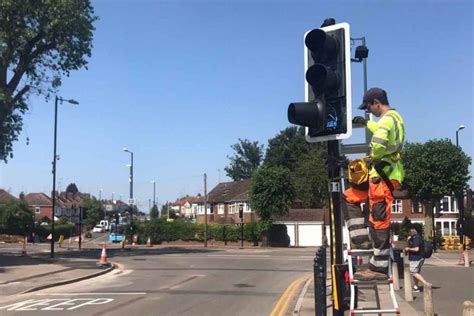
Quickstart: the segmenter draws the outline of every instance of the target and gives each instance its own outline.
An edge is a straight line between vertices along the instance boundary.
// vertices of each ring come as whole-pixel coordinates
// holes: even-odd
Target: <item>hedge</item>
[[[139,235],[139,243],[145,243],[149,236],[152,243],[157,243],[180,240],[187,241],[204,241],[204,231],[205,225],[201,224],[191,223],[181,219],[175,219],[172,223],[162,219],[154,219],[147,222],[135,225],[133,231]],[[240,240],[241,236],[241,226],[226,224],[208,223],[207,239],[210,240],[236,242]],[[289,247],[289,239],[285,225],[273,225],[269,232],[270,245],[274,246]],[[259,222],[244,223],[244,240],[257,243],[261,240],[262,229]],[[127,232],[130,231],[130,227],[126,227]]]

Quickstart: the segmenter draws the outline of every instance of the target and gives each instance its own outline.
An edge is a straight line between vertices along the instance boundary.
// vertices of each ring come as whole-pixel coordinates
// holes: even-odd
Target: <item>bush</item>
[[[251,222],[244,225],[244,239],[248,241],[253,241],[254,243],[258,243],[258,241],[261,241],[262,228],[260,223],[258,222]]]
[[[280,224],[273,224],[270,228],[268,232],[268,237],[269,245],[273,247],[289,247],[290,243],[290,239],[287,233],[287,229],[286,225]]]
[[[72,236],[74,234],[75,230],[76,229],[74,224],[70,224],[58,225],[55,224],[55,229],[54,227],[55,235],[55,240],[58,240],[60,235],[64,235],[64,238],[68,238]],[[51,233],[51,225],[43,225],[45,226],[38,225],[35,230],[37,235],[39,236],[41,240],[45,240]]]

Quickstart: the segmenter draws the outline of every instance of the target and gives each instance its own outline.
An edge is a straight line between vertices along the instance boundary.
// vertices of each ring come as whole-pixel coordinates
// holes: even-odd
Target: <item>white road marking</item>
[[[40,296],[65,296],[84,295],[145,295],[148,293],[144,292],[117,292],[97,293],[91,292],[89,293],[39,293],[35,295]]]
[[[62,310],[72,310],[80,308],[85,306],[92,305],[99,305],[109,303],[115,300],[112,298],[73,298],[75,299],[67,298],[56,298],[52,299],[38,299],[40,300],[31,299],[11,304],[4,306],[0,306],[0,310],[15,311],[24,311],[51,310],[55,311]],[[60,306],[73,306],[68,308],[58,307]],[[76,302],[82,302],[76,306],[75,304]],[[50,303],[55,302],[54,305]]]

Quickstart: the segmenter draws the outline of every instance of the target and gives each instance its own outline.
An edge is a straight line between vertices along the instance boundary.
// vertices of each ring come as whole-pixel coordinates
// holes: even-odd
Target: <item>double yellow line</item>
[[[308,275],[301,277],[291,283],[280,298],[270,315],[271,316],[280,316],[284,315],[288,305],[291,300],[294,296],[294,293],[299,286],[305,282],[306,282],[309,277]]]

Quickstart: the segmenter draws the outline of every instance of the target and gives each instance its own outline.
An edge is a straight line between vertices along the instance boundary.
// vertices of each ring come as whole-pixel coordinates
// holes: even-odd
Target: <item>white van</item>
[[[105,231],[109,231],[109,224],[108,220],[101,220],[99,225],[103,227],[104,227]]]

